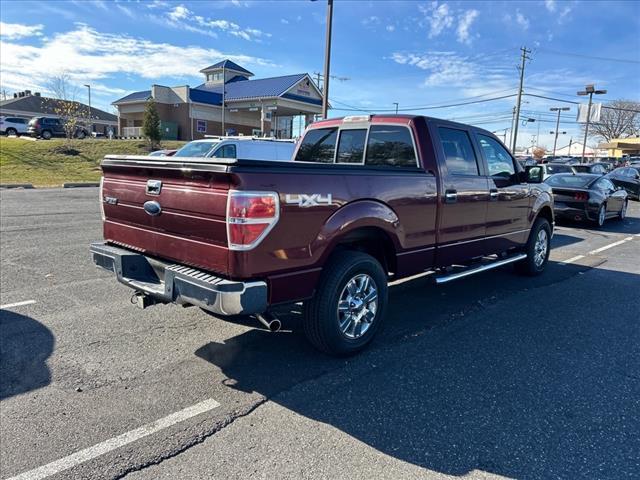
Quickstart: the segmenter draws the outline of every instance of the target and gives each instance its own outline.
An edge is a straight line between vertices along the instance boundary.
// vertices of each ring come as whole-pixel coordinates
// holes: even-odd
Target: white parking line
[[[599,248],[591,251],[588,253],[591,255],[595,254],[625,243],[631,240],[633,240],[633,237],[626,237],[625,239],[615,242],[612,243]]]
[[[0,305],[0,309],[5,309],[22,306],[34,304],[37,302],[34,300],[28,300],[26,301],[25,301],[13,303],[2,305]]]
[[[594,255],[600,253],[609,249],[623,244],[634,239],[630,236],[623,239],[593,250],[588,252],[587,254],[581,255],[577,255],[566,260],[559,262],[562,266],[568,264],[575,262],[584,258],[588,255]]]
[[[61,472],[105,454],[116,449],[193,417],[217,408],[220,404],[213,399],[208,399],[148,424],[75,453],[63,458],[13,477],[6,480],[35,480],[42,479]]]

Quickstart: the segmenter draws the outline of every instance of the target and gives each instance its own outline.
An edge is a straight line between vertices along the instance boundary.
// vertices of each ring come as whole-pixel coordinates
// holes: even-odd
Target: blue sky
[[[400,2],[335,0],[333,29],[332,74],[349,80],[332,80],[330,96],[334,108],[332,116],[354,114],[352,110],[375,111],[394,108],[393,102],[398,102],[400,109],[477,124],[493,131],[509,127],[514,98],[448,108],[421,110],[416,107],[458,103],[515,94],[518,79],[519,47],[524,45],[533,51],[526,67],[525,92],[576,102],[575,92],[589,82],[609,91],[604,101],[622,98],[640,100],[640,1],[498,1],[494,2],[414,1]],[[92,85],[93,104],[111,112],[110,102],[132,91],[147,89],[153,84],[198,86],[202,79],[199,69],[228,57],[261,77],[321,71],[323,65],[326,1],[181,1],[59,1],[1,1],[0,85],[8,94],[26,88],[46,92],[48,75],[66,72],[78,86],[78,99],[84,100],[86,82]],[[540,144],[552,146],[550,131],[555,128],[548,108],[562,103],[528,96],[522,114],[543,120],[524,126],[518,144],[528,145],[540,126]],[[574,106],[561,129],[570,132],[565,137],[579,138]],[[560,138],[560,144],[566,144],[570,138]]]

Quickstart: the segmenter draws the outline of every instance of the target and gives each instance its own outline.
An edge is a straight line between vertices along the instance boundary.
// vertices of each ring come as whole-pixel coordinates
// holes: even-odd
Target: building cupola
[[[255,75],[254,74],[233,62],[227,59],[200,70],[205,76],[205,82],[210,85],[221,84],[222,82],[227,83],[231,81],[246,80]]]

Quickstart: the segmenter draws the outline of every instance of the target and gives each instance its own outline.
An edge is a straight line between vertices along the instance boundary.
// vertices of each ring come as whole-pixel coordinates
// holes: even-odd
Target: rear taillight
[[[588,193],[584,192],[576,192],[574,195],[574,199],[578,201],[584,201],[588,200]]]
[[[279,201],[278,194],[274,192],[255,192],[230,190],[227,207],[227,223],[228,245],[230,250],[248,250],[258,245],[276,223],[279,217]]]
[[[104,208],[103,186],[104,182],[104,178],[105,177],[101,176],[99,186],[99,200],[101,216],[103,223],[106,219]]]

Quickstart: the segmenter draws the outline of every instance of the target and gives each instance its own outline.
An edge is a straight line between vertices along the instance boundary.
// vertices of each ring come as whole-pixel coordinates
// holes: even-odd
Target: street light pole
[[[222,101],[221,122],[222,136],[225,136],[225,116],[226,108],[225,104],[226,96],[226,80],[225,63],[223,63],[222,74]],[[261,130],[263,123],[261,118],[261,120]],[[260,113],[263,115],[263,112]]]
[[[553,156],[555,157],[558,137],[559,131],[559,127],[561,111],[569,111],[571,107],[553,107],[549,109],[551,110],[549,111],[556,111],[558,112],[555,133],[553,152]]]
[[[576,95],[583,96],[589,95],[587,115],[583,145],[582,158],[582,163],[585,163],[585,157],[586,145],[589,127],[590,119],[590,115],[592,104],[592,99],[594,94],[606,94],[608,90],[596,90],[593,84],[586,85],[586,86],[584,91],[578,91]]]
[[[90,123],[89,128],[90,128],[90,132],[93,132],[93,123],[91,119],[91,86],[88,84],[83,85],[88,88],[88,100],[89,112],[88,119]]]
[[[322,107],[322,118],[326,120],[328,113],[329,91],[330,69],[331,40],[332,26],[333,0],[327,0],[327,19],[326,38],[325,53],[324,76],[324,93]]]
[[[395,113],[397,116],[398,112],[398,109],[399,103],[397,102],[393,102],[393,103],[395,106]]]

